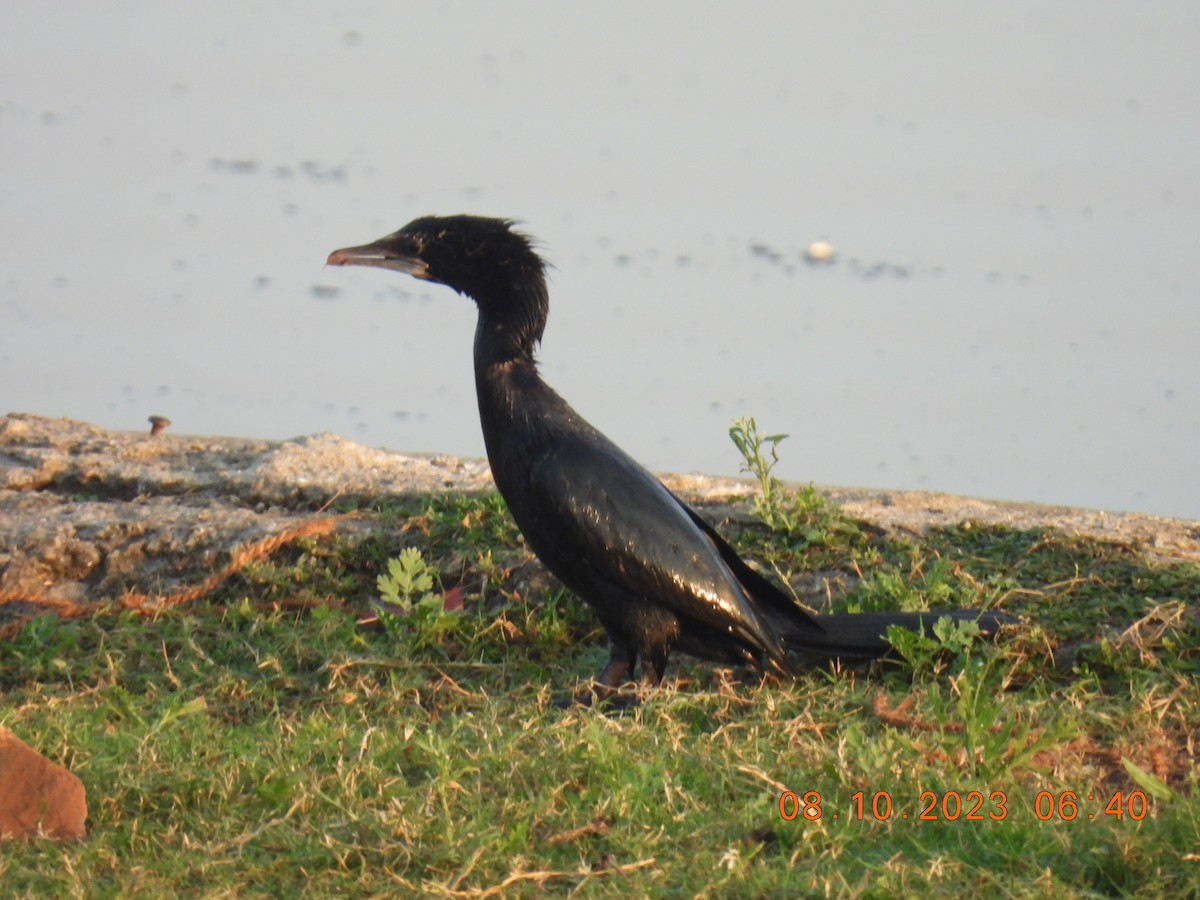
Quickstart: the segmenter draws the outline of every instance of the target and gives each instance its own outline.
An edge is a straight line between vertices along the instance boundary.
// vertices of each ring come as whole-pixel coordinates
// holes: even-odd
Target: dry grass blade
[[[552,881],[562,879],[581,879],[624,874],[655,865],[657,860],[652,857],[632,863],[619,865],[608,863],[602,866],[588,868],[584,867],[577,871],[560,871],[550,870],[512,873],[499,883],[486,888],[466,890],[459,890],[427,883],[425,889],[433,891],[439,891],[446,896],[469,898],[482,898],[504,896],[509,889],[516,885],[526,882],[532,882],[540,886]]]

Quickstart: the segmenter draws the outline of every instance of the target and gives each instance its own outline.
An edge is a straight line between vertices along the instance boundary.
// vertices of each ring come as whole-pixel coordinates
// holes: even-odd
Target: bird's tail
[[[873,612],[823,615],[814,617],[821,630],[793,628],[786,630],[784,638],[788,650],[801,655],[852,660],[865,660],[885,656],[892,649],[885,638],[888,626],[897,626],[911,631],[932,634],[933,627],[940,618],[947,617],[957,621],[976,621],[983,636],[994,637],[1003,625],[1016,623],[1016,619],[1001,613],[959,609],[957,610],[921,612]]]

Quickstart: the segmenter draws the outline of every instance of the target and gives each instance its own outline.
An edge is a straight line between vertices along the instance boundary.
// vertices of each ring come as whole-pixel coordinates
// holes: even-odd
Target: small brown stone
[[[5,728],[0,725],[0,839],[11,837],[27,838],[42,835],[60,841],[79,839],[85,835],[86,803],[85,790],[80,780],[68,770],[52,762],[30,747]]]

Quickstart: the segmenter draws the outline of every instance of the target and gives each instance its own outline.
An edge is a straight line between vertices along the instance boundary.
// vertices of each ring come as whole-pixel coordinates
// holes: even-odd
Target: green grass
[[[775,525],[722,526],[740,548],[821,608],[997,606],[1029,623],[994,646],[955,632],[928,636],[899,660],[855,670],[814,670],[789,683],[674,658],[665,688],[621,711],[555,705],[598,669],[606,653],[592,616],[531,560],[497,496],[441,496],[419,505],[358,511],[375,526],[360,543],[300,542],[252,565],[201,602],[148,617],[113,613],[65,622],[42,616],[0,647],[0,722],[80,776],[89,790],[89,836],[79,845],[8,844],[0,857],[0,884],[13,896],[309,896],[425,893],[434,896],[962,896],[1200,896],[1200,811],[1196,725],[1200,720],[1200,570],[1195,564],[1154,562],[1134,548],[1066,536],[969,524],[902,541],[852,521],[814,492],[777,490]],[[381,577],[403,547],[416,547],[439,577],[432,590],[460,587],[464,609],[432,627],[428,616],[365,623]],[[779,801],[785,792],[820,794],[820,818],[783,818]],[[1120,791],[1124,811],[1135,790],[1149,798],[1145,818],[1108,815],[1103,808]],[[952,791],[965,803],[951,821],[940,804]],[[967,820],[971,790],[981,792],[980,821]],[[892,807],[885,821],[870,814],[884,792]],[[934,819],[919,819],[932,794]]]

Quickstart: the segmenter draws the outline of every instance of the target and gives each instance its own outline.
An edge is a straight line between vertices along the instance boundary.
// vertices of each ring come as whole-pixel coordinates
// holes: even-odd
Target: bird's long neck
[[[482,428],[489,459],[496,470],[502,444],[522,444],[531,439],[540,431],[548,400],[551,407],[562,402],[541,378],[537,368],[534,353],[544,328],[548,304],[544,281],[540,277],[516,286],[510,295],[500,299],[490,298],[478,303],[479,313],[474,346],[475,379]]]
[[[521,278],[488,296],[475,298],[479,313],[474,352],[477,378],[496,367],[525,364],[535,367],[534,353],[542,337],[548,314],[548,294],[544,278],[539,271]]]

